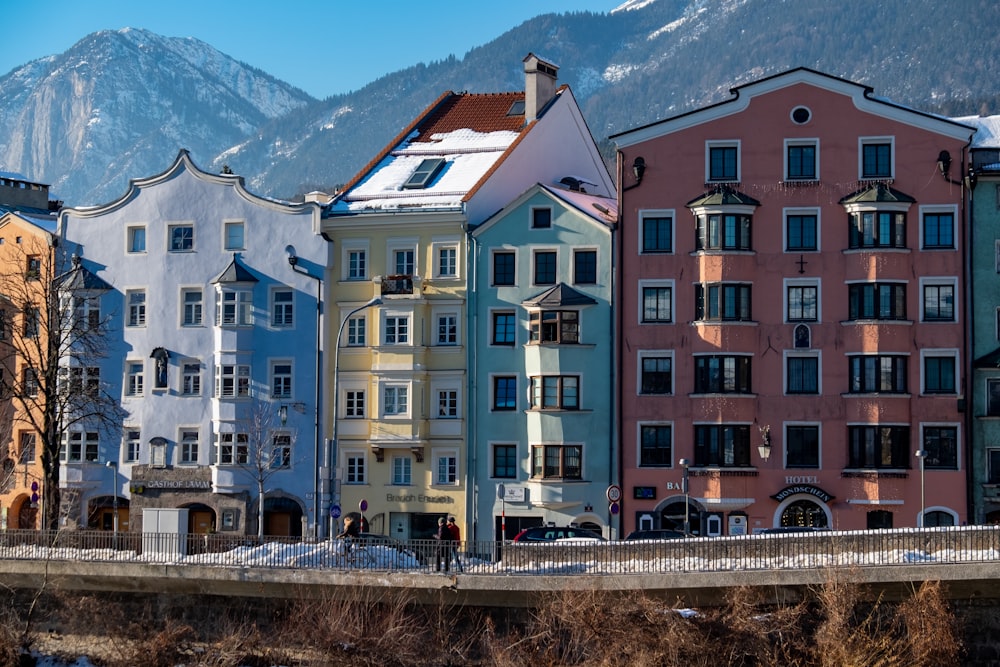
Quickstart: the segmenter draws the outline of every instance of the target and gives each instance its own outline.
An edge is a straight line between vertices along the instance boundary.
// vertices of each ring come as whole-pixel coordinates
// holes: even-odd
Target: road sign
[[[338,519],[341,515],[341,508],[339,504],[333,504],[330,508],[330,516],[334,519]]]
[[[359,504],[359,508],[362,513],[366,511],[368,507],[368,505],[367,500],[363,499],[362,499]]]
[[[609,512],[613,515],[617,515],[620,511],[620,506],[618,502],[612,502],[609,506]]]
[[[505,500],[506,489],[504,483],[499,483],[497,487],[497,499],[501,500],[501,501]]]
[[[609,502],[613,503],[617,503],[621,499],[622,495],[622,490],[620,486],[616,485],[610,485],[607,490],[606,493]]]

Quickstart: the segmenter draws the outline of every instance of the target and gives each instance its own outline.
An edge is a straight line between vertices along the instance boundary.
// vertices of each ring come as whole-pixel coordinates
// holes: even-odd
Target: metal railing
[[[174,534],[71,530],[56,531],[10,530],[0,532],[0,560],[43,560],[109,562],[137,562],[226,567],[395,570],[423,572],[449,571],[485,575],[663,574],[667,573],[881,566],[890,565],[1000,562],[1000,525],[939,528],[827,532],[643,541],[488,542],[474,541],[443,543],[433,540],[401,541],[375,536],[365,539],[320,541],[290,537],[257,537],[225,534]]]

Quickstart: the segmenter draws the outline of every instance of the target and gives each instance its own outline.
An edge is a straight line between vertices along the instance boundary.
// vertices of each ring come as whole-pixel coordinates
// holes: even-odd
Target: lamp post
[[[118,462],[113,460],[108,460],[105,465],[112,470],[113,516],[113,548],[117,549],[117,539],[119,526],[117,486],[118,482]]]
[[[923,529],[925,522],[925,477],[924,473],[925,469],[925,460],[927,456],[927,450],[920,449],[915,452],[915,456],[918,458],[920,475],[920,513],[918,517],[917,526]]]
[[[354,315],[370,307],[378,306],[382,304],[381,298],[375,297],[366,303],[350,311],[343,319],[339,327],[334,346],[333,397],[332,406],[332,422],[331,445],[325,450],[326,464],[330,476],[327,481],[330,487],[328,493],[323,495],[329,499],[331,505],[337,502],[333,488],[335,476],[334,471],[338,454],[338,415],[339,393],[339,350],[343,332],[347,324]],[[335,525],[336,519],[328,513],[329,517],[329,537],[331,541],[336,534]]]
[[[682,489],[685,499],[683,532],[686,536],[690,534],[689,509],[689,460],[685,458],[681,458],[678,462],[682,469]]]

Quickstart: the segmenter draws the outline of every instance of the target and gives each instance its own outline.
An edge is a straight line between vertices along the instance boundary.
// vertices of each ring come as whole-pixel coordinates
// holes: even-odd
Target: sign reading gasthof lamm
[[[141,482],[137,481],[136,484],[140,484],[149,489],[211,489],[211,482],[207,480],[146,480]]]
[[[828,502],[835,497],[817,486],[802,484],[787,487],[776,494],[771,496],[776,501],[782,501],[790,496],[798,494],[806,494],[814,496],[823,502]]]

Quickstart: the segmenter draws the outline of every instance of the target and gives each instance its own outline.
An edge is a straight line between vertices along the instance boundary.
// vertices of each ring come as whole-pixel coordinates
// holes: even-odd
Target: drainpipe
[[[467,530],[467,538],[474,542],[478,540],[479,493],[478,484],[478,462],[477,413],[478,399],[477,356],[476,351],[479,344],[477,321],[475,314],[478,306],[477,296],[478,263],[477,259],[478,247],[467,222],[462,224],[467,237],[466,258],[466,325],[468,387],[469,387],[466,412],[468,498],[471,507],[467,508],[467,526],[471,526],[471,530]]]

